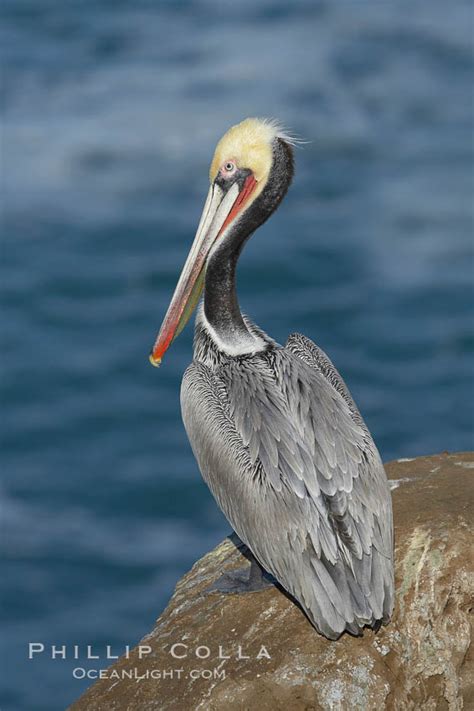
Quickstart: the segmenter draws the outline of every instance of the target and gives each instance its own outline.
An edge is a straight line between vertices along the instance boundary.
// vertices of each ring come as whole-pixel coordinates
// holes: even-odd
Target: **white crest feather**
[[[295,148],[296,146],[308,143],[308,141],[300,138],[289,131],[278,119],[272,118],[259,118],[257,119],[274,132],[274,138],[279,138]]]

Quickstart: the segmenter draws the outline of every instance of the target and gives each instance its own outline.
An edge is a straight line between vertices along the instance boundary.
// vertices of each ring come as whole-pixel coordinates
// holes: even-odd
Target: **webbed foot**
[[[272,576],[262,569],[260,565],[252,559],[250,567],[242,568],[226,572],[205,590],[205,592],[218,592],[226,594],[234,594],[256,592],[272,587],[276,581]]]

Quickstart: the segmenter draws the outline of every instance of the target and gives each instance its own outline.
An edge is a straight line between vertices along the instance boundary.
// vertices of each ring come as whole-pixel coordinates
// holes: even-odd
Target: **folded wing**
[[[381,461],[371,437],[344,383],[325,355],[307,338],[294,334],[285,346],[250,358],[231,359],[215,372],[200,363],[192,363],[183,380],[182,397],[183,419],[203,476],[233,527],[261,563],[296,598],[319,631],[331,638],[336,638],[346,629],[356,634],[362,626],[389,619],[393,604],[392,526],[390,493]]]

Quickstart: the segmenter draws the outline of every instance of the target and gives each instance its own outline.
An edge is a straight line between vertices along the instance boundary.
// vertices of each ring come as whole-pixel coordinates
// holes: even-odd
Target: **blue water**
[[[249,115],[276,116],[308,143],[297,150],[297,176],[284,205],[250,242],[239,265],[239,289],[244,310],[281,343],[291,331],[301,330],[326,350],[344,375],[385,459],[472,448],[473,303],[472,12],[469,2],[317,2],[191,0],[184,2],[68,2],[3,0],[1,42],[4,68],[3,251],[1,283],[4,427],[3,436],[2,516],[4,684],[2,710],[62,709],[88,685],[72,678],[72,668],[97,664],[39,656],[27,661],[28,642],[122,650],[149,630],[185,569],[230,531],[198,474],[180,419],[178,384],[191,355],[191,327],[174,343],[159,372],[149,366],[147,356],[193,236],[207,187],[207,170],[216,141],[228,126]]]

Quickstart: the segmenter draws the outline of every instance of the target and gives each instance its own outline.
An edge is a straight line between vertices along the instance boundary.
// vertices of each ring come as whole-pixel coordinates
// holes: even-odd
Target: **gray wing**
[[[340,417],[342,408],[338,407],[338,421],[337,434],[333,437],[336,453],[336,464],[333,468],[331,477],[337,488],[335,496],[327,498],[327,502],[336,526],[336,531],[339,541],[351,556],[352,569],[358,572],[357,579],[365,575],[365,582],[361,580],[362,586],[366,588],[369,578],[368,573],[370,560],[370,575],[371,597],[379,601],[375,603],[377,619],[382,606],[382,620],[387,621],[392,614],[394,601],[393,540],[393,521],[391,493],[381,458],[370,433],[343,379],[324,351],[303,335],[295,333],[289,337],[285,347],[313,369],[321,374],[346,403],[353,423],[358,428],[357,453],[351,446],[350,426],[345,417]],[[352,477],[348,487],[343,486],[344,469]],[[336,450],[341,443],[344,451],[339,455]],[[361,543],[364,556],[360,557],[360,548],[357,538]],[[362,560],[362,566],[355,561]]]
[[[319,631],[331,638],[337,638],[345,628],[355,633],[365,624],[388,618],[392,610],[393,580],[390,494],[378,453],[346,389],[342,393],[312,360],[311,348],[295,336],[270,356],[255,356],[249,359],[232,359],[216,373],[196,361],[185,373],[182,390],[183,419],[203,476],[234,529],[260,562],[299,602]]]

